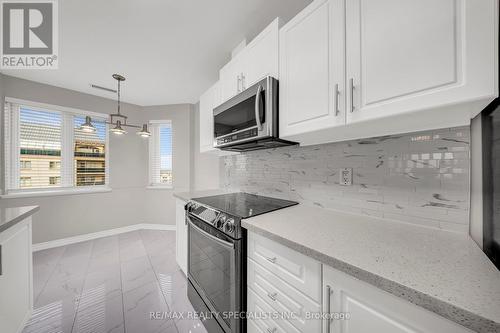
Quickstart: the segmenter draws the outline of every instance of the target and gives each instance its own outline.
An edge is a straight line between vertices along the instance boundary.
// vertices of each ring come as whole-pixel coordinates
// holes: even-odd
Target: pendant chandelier
[[[125,81],[125,77],[119,74],[113,74],[112,77],[118,82],[117,97],[117,113],[110,114],[110,120],[105,122],[108,124],[113,126],[110,130],[110,132],[116,135],[122,135],[128,133],[123,127],[137,128],[141,129],[136,134],[142,137],[147,138],[151,136],[151,134],[148,130],[147,123],[140,126],[127,123],[127,116],[121,114],[120,109],[120,82]],[[94,132],[97,130],[93,124],[90,116],[86,116],[85,123],[80,126],[79,129],[85,132]]]

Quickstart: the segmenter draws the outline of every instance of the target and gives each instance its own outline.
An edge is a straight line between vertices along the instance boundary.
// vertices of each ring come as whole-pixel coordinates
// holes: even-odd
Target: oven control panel
[[[225,213],[213,209],[209,207],[205,206],[193,201],[191,201],[186,204],[185,208],[187,213],[192,216],[196,217],[209,224],[221,231],[229,235],[234,237],[238,235],[237,228],[236,219]]]

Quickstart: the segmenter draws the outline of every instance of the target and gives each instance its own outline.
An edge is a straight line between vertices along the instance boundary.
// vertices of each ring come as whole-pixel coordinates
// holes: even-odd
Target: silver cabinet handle
[[[327,318],[325,319],[327,320],[326,327],[326,333],[330,333],[331,323],[331,296],[333,293],[332,289],[328,284],[326,287],[327,294],[326,301]]]
[[[2,264],[2,246],[0,243],[0,277],[3,273]]]
[[[275,291],[274,293],[268,293],[267,295],[272,301],[276,301],[278,295]]]
[[[241,73],[241,83],[242,91],[246,89],[245,81],[245,77],[244,73]]]
[[[350,111],[351,113],[354,112],[355,109],[354,104],[354,88],[355,90],[353,78],[352,77],[349,81],[350,96],[351,106],[350,104],[351,108]]]
[[[262,130],[262,126],[260,118],[260,103],[261,97],[262,87],[260,84],[257,89],[255,103],[255,115],[257,127],[260,132]]]
[[[270,333],[275,333],[277,330],[277,328],[275,327],[271,329],[269,328],[267,328],[267,332]]]
[[[237,93],[241,92],[240,88],[241,78],[239,74],[237,77],[236,84],[237,82]]]
[[[271,257],[273,258],[269,257],[263,256],[266,260],[274,264],[275,263],[276,263],[277,258],[275,257]]]
[[[335,100],[334,104],[335,106],[335,116],[339,115],[340,110],[339,109],[339,93],[340,95],[339,89],[339,85],[337,84],[335,84],[334,96]]]

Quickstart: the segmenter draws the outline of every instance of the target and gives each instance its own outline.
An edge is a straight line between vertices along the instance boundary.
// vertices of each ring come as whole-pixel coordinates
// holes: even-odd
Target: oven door
[[[188,213],[188,277],[189,281],[210,311],[219,315],[217,321],[225,332],[241,332],[241,321],[229,316],[223,316],[223,313],[236,312],[242,312],[242,297],[241,284],[243,280],[241,268],[242,261],[241,240],[235,240],[225,235],[216,229]]]
[[[238,143],[241,143],[258,139],[263,139],[277,135],[277,110],[278,106],[277,95],[278,89],[277,84],[277,80],[271,77],[267,77],[242,92],[214,109],[213,113],[214,129],[214,147],[220,148]]]

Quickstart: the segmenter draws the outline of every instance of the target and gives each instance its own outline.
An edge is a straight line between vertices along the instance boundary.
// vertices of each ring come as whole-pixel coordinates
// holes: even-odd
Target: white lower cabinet
[[[321,309],[321,264],[315,260],[259,235],[249,232],[248,237],[247,283],[248,297],[247,307],[250,314],[260,315],[270,313],[274,314],[278,318],[260,318],[248,320],[248,332],[263,332],[268,333],[289,332],[320,333],[322,329],[322,319],[309,319],[308,316],[313,313],[319,313]]]
[[[360,333],[373,332],[396,333],[422,333],[426,332],[431,333],[435,332],[446,333],[458,333],[473,332],[440,316],[408,302],[323,264],[323,313],[332,313],[332,321],[324,320],[324,333]],[[349,319],[337,319],[344,314],[349,314]]]
[[[184,207],[186,202],[180,199],[176,199],[176,259],[177,263],[180,267],[183,273],[187,275],[187,236],[187,225],[185,217],[185,211]]]
[[[365,333],[369,332],[400,333],[471,333],[468,329],[438,315],[328,266],[265,237],[249,232],[248,237],[247,288],[247,308],[249,316],[247,323],[248,332],[271,333],[292,332],[315,333]],[[316,290],[320,290],[320,294],[316,295]]]
[[[321,306],[307,295],[302,293],[272,273],[253,261],[252,259],[248,259],[248,272],[247,283],[249,288],[259,296],[264,299],[279,313],[293,313],[294,317],[289,320],[290,324],[302,332],[321,332],[321,321],[317,320],[308,320],[307,316],[311,313],[319,313],[321,310]]]
[[[320,303],[321,295],[321,264],[315,260],[262,236],[252,233],[248,233],[248,257],[290,285],[316,302]]]
[[[0,311],[0,332],[5,333],[12,333],[21,332],[24,326],[31,314],[33,306],[32,255],[32,247],[31,216],[13,226],[0,234]]]

